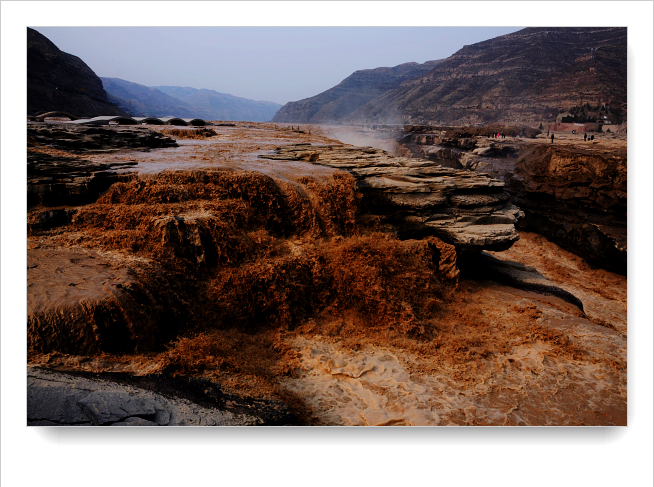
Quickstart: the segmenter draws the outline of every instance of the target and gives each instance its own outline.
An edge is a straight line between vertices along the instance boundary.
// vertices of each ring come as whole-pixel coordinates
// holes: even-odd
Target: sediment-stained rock
[[[81,158],[36,152],[27,152],[27,193],[28,209],[38,205],[48,207],[85,204],[93,201],[113,184],[120,181],[125,181],[131,178],[130,174],[121,173],[117,171],[134,166],[137,162],[118,162],[110,164],[97,163]],[[45,215],[39,222],[30,222],[38,226],[43,224],[56,226],[51,220],[47,222]]]
[[[520,210],[508,202],[508,196],[504,189],[504,183],[485,174],[443,167],[429,161],[395,157],[380,149],[336,145],[314,146],[307,144],[297,144],[277,148],[274,154],[262,155],[258,157],[276,160],[302,160],[346,170],[357,178],[357,186],[364,196],[364,205],[373,213],[383,214],[386,221],[392,225],[400,237],[418,237],[426,235],[435,235],[456,247],[459,252],[476,252],[484,249],[497,251],[507,249],[519,238],[515,231],[515,223],[523,216]]]
[[[523,152],[516,165],[515,173],[507,182],[507,189],[512,193],[514,200],[527,215],[521,225],[525,229],[536,230],[572,252],[611,270],[625,274],[627,263],[627,170],[626,154],[597,150],[591,151],[553,145],[541,144]]]

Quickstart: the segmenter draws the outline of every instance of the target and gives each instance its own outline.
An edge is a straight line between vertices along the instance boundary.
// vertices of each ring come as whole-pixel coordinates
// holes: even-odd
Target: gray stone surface
[[[171,398],[140,388],[104,380],[98,380],[75,376],[59,372],[28,366],[27,373],[27,425],[32,426],[92,425],[139,426],[246,426],[263,424],[263,420],[259,417],[201,406],[183,398]]]

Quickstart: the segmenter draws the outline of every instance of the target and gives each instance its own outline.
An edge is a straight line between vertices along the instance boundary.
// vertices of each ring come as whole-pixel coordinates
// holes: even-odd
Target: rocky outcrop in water
[[[98,127],[70,124],[29,124],[27,128],[28,148],[42,146],[68,151],[78,154],[116,151],[121,149],[146,150],[156,148],[177,147],[175,140],[156,131],[143,127]]]
[[[515,173],[507,182],[507,188],[513,196],[514,200],[527,215],[520,226],[540,232],[564,248],[604,267],[625,274],[627,266],[627,165],[626,154],[619,151],[593,151],[543,144],[531,148],[522,154],[515,167]]]
[[[106,128],[71,125],[30,124],[27,129],[28,142],[27,163],[27,182],[28,208],[39,204],[50,207],[68,204],[84,204],[95,200],[104,191],[116,182],[127,180],[131,177],[123,172],[138,163],[134,160],[108,163],[92,162],[81,155],[114,152],[125,149],[144,150],[178,146],[174,140],[155,131],[140,127],[124,127]],[[38,220],[30,223],[51,225],[53,215],[43,213]]]
[[[258,156],[265,159],[284,160],[302,160],[346,170],[357,178],[357,186],[364,196],[364,203],[371,212],[382,215],[390,223],[401,238],[417,238],[427,235],[435,235],[444,241],[455,246],[459,252],[477,252],[481,250],[506,250],[519,238],[515,230],[515,225],[523,213],[508,201],[509,195],[504,190],[504,183],[485,174],[448,168],[427,161],[395,157],[380,149],[345,146],[313,146],[307,143],[280,147],[272,154]]]
[[[485,158],[509,157],[517,158],[519,149],[519,142],[510,135],[521,133],[519,129],[503,128],[479,130],[462,131],[435,127],[420,127],[423,129],[414,131],[412,125],[405,128],[405,134],[398,139],[399,145],[397,151],[398,155],[410,158],[427,159],[447,167],[462,169],[476,169],[479,163]],[[508,134],[509,138],[495,138],[494,134],[500,132]],[[498,177],[497,173],[491,176]],[[480,131],[483,135],[479,136]]]

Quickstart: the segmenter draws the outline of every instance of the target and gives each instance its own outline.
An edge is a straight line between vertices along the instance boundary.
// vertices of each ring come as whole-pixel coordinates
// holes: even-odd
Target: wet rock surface
[[[28,207],[39,205],[45,206],[76,205],[92,202],[115,182],[128,180],[131,176],[125,172],[138,164],[134,158],[128,161],[96,162],[89,160],[88,155],[123,150],[149,150],[153,148],[176,147],[175,141],[155,131],[140,127],[132,128],[119,127],[107,128],[79,126],[68,124],[28,124],[27,178]],[[37,226],[45,222],[36,222]]]
[[[627,267],[627,165],[626,154],[619,151],[590,151],[567,147],[539,145],[525,151],[517,162],[513,176],[507,181],[507,188],[512,193],[514,201],[525,211],[526,217],[521,224],[523,228],[536,230],[566,248],[596,264],[626,275]]]
[[[133,162],[119,162],[110,164],[96,163],[77,157],[54,155],[46,153],[28,152],[27,159],[27,193],[28,207],[34,207],[40,205],[47,207],[66,205],[77,205],[91,202],[98,198],[100,194],[116,182],[128,180],[131,176],[127,174],[122,174],[117,171],[127,169],[137,164]],[[47,222],[40,220],[33,224],[57,225],[54,221]]]
[[[475,254],[459,261],[459,267],[466,277],[471,278],[493,280],[505,285],[545,295],[554,295],[576,306],[583,312],[583,303],[571,293],[559,287],[547,279],[533,267],[514,262],[501,260],[485,252]]]
[[[423,160],[414,160],[393,156],[380,149],[342,146],[316,146],[300,144],[280,147],[272,155],[261,155],[260,158],[279,160],[302,160],[346,170],[357,178],[357,186],[364,196],[364,203],[371,212],[383,215],[401,237],[419,238],[425,235],[432,234],[455,246],[459,252],[476,252],[483,249],[502,250],[510,247],[518,238],[514,227],[522,215],[521,211],[510,203],[502,182],[485,174],[448,168]]]
[[[143,127],[132,127],[118,126],[109,128],[78,125],[71,123],[62,124],[32,123],[27,126],[28,142],[28,147],[44,146],[68,151],[79,154],[109,151],[115,151],[121,149],[146,150],[155,148],[176,147],[177,143],[172,139],[154,130]]]
[[[223,393],[217,385],[205,380],[159,375],[144,377],[134,377],[127,374],[97,374],[74,371],[63,372],[28,366],[27,375],[27,426],[241,426],[264,425],[294,425],[296,421],[288,406],[280,401],[247,399]]]

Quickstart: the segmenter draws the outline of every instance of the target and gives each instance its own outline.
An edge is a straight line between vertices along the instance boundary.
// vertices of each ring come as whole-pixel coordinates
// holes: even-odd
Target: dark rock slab
[[[80,154],[99,153],[121,149],[140,150],[147,150],[156,148],[175,147],[179,146],[174,140],[154,130],[137,126],[91,126],[72,124],[60,124],[32,123],[27,126],[28,146],[44,146]]]
[[[77,404],[94,425],[101,425],[108,424],[129,419],[135,419],[142,420],[148,417],[154,418],[156,411],[154,402],[149,401],[142,397],[131,395],[127,392],[99,391],[94,391],[77,402]]]
[[[205,380],[160,375],[153,377],[132,377],[127,374],[97,374],[75,371],[63,372],[28,366],[27,375],[27,425],[32,426],[76,425],[115,426],[183,426],[188,425],[207,426],[290,425],[298,423],[287,405],[279,401],[243,398],[223,393],[217,385]]]
[[[478,279],[492,280],[504,285],[544,295],[556,296],[584,311],[583,302],[571,293],[559,287],[547,279],[533,267],[515,262],[500,260],[485,252],[458,260],[459,267],[464,275]]]

